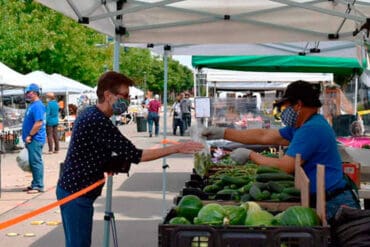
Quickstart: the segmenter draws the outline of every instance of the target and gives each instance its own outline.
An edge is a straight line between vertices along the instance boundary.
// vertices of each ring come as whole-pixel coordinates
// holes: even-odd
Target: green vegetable
[[[244,208],[245,208],[246,212],[247,210],[247,215],[256,211],[262,210],[258,203],[251,201],[247,201],[249,202],[242,203],[240,206]]]
[[[284,189],[290,187],[294,187],[294,185],[295,185],[293,181],[270,181],[267,183],[270,191],[273,192],[281,193]]]
[[[283,193],[279,193],[278,195],[279,201],[299,201],[300,199],[300,197],[299,196],[295,196],[285,193],[281,192]]]
[[[259,166],[257,169],[256,173],[258,174],[269,173],[286,173],[280,169],[275,167],[263,166]]]
[[[283,214],[283,212],[278,213],[280,214],[275,215],[273,219],[272,220],[272,225],[276,226],[281,225],[281,218]]]
[[[274,217],[272,214],[264,210],[257,210],[259,211],[249,212],[248,211],[247,216],[245,221],[245,225],[250,226],[270,226],[272,225],[272,221]]]
[[[266,190],[261,191],[261,190],[255,182],[255,185],[254,183],[249,191],[249,193],[253,199],[254,198],[256,201],[267,200],[269,197],[270,199],[270,192]]]
[[[215,203],[205,205],[203,208],[201,208],[198,214],[194,219],[194,224],[198,224],[197,225],[201,224],[218,226],[224,224],[224,221],[227,221],[225,209],[220,205]]]
[[[301,206],[293,206],[288,208],[288,209],[284,211],[281,217],[281,224],[287,226],[316,226],[320,224],[320,221],[315,211],[311,208],[309,208]]]
[[[257,174],[256,179],[256,181],[261,182],[265,182],[274,181],[283,180],[294,181],[294,177],[292,175],[281,173],[265,173],[261,174]]]
[[[175,209],[178,217],[184,217],[191,222],[193,222],[194,217],[198,215],[199,210],[203,207],[203,204],[201,200],[197,196],[193,195],[186,195],[182,197],[182,198]]]
[[[284,188],[282,192],[282,193],[286,193],[293,196],[299,196],[301,195],[301,191],[299,189],[292,187],[288,188]]]
[[[232,184],[240,186],[246,185],[249,181],[249,180],[239,177],[226,175],[225,175],[221,177],[221,180],[227,184]]]
[[[231,205],[227,205],[223,206],[225,210],[227,218],[228,218],[228,222],[225,223],[229,223],[231,225],[243,225],[245,221],[247,213],[246,212],[245,208],[239,206]]]
[[[220,190],[220,187],[215,184],[210,184],[212,185],[208,185],[203,188],[203,191],[207,193],[215,193]]]
[[[249,193],[247,193],[243,194],[240,198],[241,201],[243,202],[247,202],[251,200],[252,200],[252,198]]]
[[[169,224],[182,224],[180,225],[186,224],[190,224],[192,223],[185,218],[183,217],[176,217],[172,218],[169,222]]]

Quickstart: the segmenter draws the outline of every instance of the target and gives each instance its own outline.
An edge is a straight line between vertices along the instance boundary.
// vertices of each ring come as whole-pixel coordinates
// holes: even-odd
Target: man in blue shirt
[[[202,135],[207,137],[207,139],[225,139],[246,144],[259,144],[289,146],[284,156],[280,158],[270,158],[248,149],[242,148],[234,150],[231,154],[231,158],[240,163],[244,163],[249,159],[260,165],[277,167],[289,173],[293,173],[295,165],[295,158],[297,154],[301,154],[301,164],[310,181],[310,192],[312,196],[316,194],[316,178],[317,164],[323,164],[325,168],[326,203],[327,218],[330,222],[341,205],[346,205],[352,207],[359,208],[358,200],[347,183],[342,170],[342,162],[337,148],[336,137],[334,131],[322,115],[318,114],[318,110],[322,105],[319,99],[320,90],[310,83],[303,81],[297,81],[292,83],[288,86],[282,99],[278,100],[275,105],[282,110],[281,117],[285,127],[280,129],[259,129],[241,130],[218,128],[209,128],[204,130]]]
[[[22,138],[28,151],[29,161],[31,169],[33,179],[30,186],[29,186],[24,190],[31,194],[39,193],[44,191],[44,166],[42,156],[42,152],[43,146],[46,140],[45,121],[45,107],[39,98],[40,94],[40,88],[35,84],[31,84],[25,89],[26,95],[26,101],[30,103],[26,111],[22,128]]]

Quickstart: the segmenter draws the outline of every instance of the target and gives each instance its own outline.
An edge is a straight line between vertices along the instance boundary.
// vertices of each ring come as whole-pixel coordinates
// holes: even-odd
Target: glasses
[[[124,99],[128,99],[126,100],[130,99],[130,95],[127,93],[113,93],[115,96],[119,96]]]

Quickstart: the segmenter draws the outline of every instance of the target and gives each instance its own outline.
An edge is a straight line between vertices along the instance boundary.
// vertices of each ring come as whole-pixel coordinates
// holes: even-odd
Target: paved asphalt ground
[[[177,195],[184,185],[185,181],[189,180],[193,165],[193,155],[172,155],[165,160],[169,167],[166,171],[166,200],[163,202],[162,185],[163,172],[162,165],[164,159],[132,165],[129,178],[124,174],[113,176],[113,191],[112,208],[115,218],[118,240],[118,246],[125,247],[145,247],[158,246],[158,226],[163,218],[163,211],[168,211],[173,205],[173,198]],[[16,160],[17,153],[7,153],[1,157],[1,186],[0,209],[0,223],[32,211],[56,201],[55,187],[59,173],[59,164],[64,160],[69,143],[61,142],[61,150],[58,154],[44,155],[46,192],[35,195],[30,195],[21,190],[29,185],[32,178],[30,174],[22,171],[17,165]],[[0,246],[61,247],[65,245],[62,225],[51,225],[49,224],[61,222],[59,208],[57,207],[0,231]],[[149,138],[147,132],[137,132],[136,123],[118,127],[138,148],[147,148],[160,147],[163,136]],[[106,198],[106,185],[102,195],[95,203],[95,209],[92,242],[92,246],[102,246],[103,240],[105,202]],[[189,140],[189,136],[180,137],[171,135],[171,123],[170,118],[167,125],[168,139],[180,141]],[[32,225],[33,221],[45,221],[40,225]],[[6,236],[10,233],[17,233],[14,237]],[[28,232],[35,235],[31,237],[27,237]],[[163,128],[163,120],[161,120],[161,131]],[[47,152],[47,144],[43,150]],[[110,235],[111,247],[113,242]]]

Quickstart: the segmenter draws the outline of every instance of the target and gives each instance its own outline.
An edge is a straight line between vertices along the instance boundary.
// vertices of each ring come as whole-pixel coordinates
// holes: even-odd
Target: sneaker
[[[151,134],[150,132],[149,137],[152,137],[152,133]]]
[[[27,193],[28,194],[36,194],[44,192],[43,191],[36,189],[30,189],[32,190],[28,190]]]

